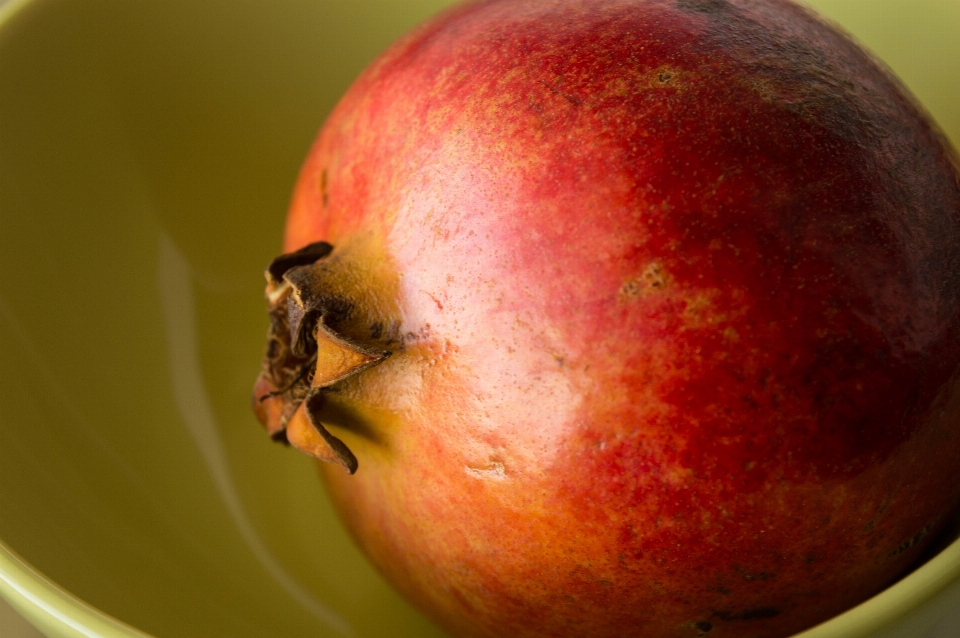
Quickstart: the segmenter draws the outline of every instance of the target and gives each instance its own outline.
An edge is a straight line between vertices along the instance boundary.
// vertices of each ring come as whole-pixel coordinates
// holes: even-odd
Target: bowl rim
[[[924,564],[867,600],[824,622],[798,634],[793,638],[880,638],[880,632],[892,629],[896,624],[909,622],[909,617],[921,613],[924,607],[933,607],[952,585],[960,584],[960,538],[952,542]]]
[[[80,637],[89,638],[153,638],[139,630],[118,620],[86,603],[47,578],[0,540],[0,595],[19,613],[35,626],[49,635],[66,638]]]
[[[96,638],[153,638],[147,634],[90,605],[61,587],[35,568],[0,538],[0,596],[34,625],[52,636]],[[956,539],[923,565],[874,596],[854,607],[818,625],[796,634],[794,638],[868,638],[888,629],[931,606],[953,585],[960,584],[960,539]],[[0,0],[0,33],[25,8],[37,0]]]
[[[51,636],[95,638],[149,638],[153,637],[95,608],[56,584],[31,565],[0,539],[0,596],[39,629],[49,631]],[[960,583],[960,540],[958,538],[923,565],[874,596],[854,607],[818,625],[797,634],[793,638],[870,638],[920,612],[925,607],[934,605],[947,589]]]

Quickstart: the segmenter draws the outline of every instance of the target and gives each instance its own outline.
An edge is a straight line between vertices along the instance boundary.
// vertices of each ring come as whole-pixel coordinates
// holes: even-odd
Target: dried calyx
[[[266,269],[266,293],[271,321],[266,352],[253,395],[254,411],[274,440],[291,444],[305,452],[323,460],[338,463],[353,474],[359,466],[356,457],[344,443],[326,429],[319,419],[326,395],[334,384],[382,362],[391,352],[361,346],[339,334],[334,327],[352,311],[352,304],[335,293],[329,283],[332,274],[325,259],[334,249],[327,242],[316,242],[297,251],[276,257]]]

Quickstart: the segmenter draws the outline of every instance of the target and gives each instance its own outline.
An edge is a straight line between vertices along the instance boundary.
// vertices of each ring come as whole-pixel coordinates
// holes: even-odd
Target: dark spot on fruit
[[[778,609],[770,607],[766,607],[745,611],[742,616],[743,621],[744,620],[763,619],[775,617],[781,613]]]
[[[915,535],[902,543],[894,550],[888,554],[888,558],[892,558],[906,551],[920,542],[929,532],[932,526],[932,523],[927,525]]]
[[[780,610],[772,607],[763,607],[743,611],[738,613],[729,611],[714,611],[713,616],[719,618],[724,621],[747,621],[773,618],[781,613]]]
[[[701,632],[701,635],[710,632],[714,626],[708,621],[700,621],[695,624],[695,628]]]
[[[326,168],[324,168],[321,173],[320,184],[320,189],[323,207],[326,208],[328,205],[328,201],[329,197],[328,192],[328,173]]]
[[[641,289],[640,285],[636,280],[631,280],[626,282],[621,289],[621,294],[626,297],[630,298],[639,296]]]
[[[383,326],[381,322],[376,322],[370,326],[370,333],[372,339],[378,339],[382,336]]]
[[[620,292],[621,298],[626,299],[636,298],[650,293],[665,290],[668,286],[668,276],[659,263],[655,262],[649,264],[639,276],[632,278],[624,283],[621,287]]]
[[[657,79],[660,83],[664,84],[669,83],[673,76],[669,71],[661,71],[658,75]]]
[[[645,280],[652,289],[659,289],[663,288],[666,282],[665,276],[660,265],[656,263],[654,263],[647,268],[643,274]]]

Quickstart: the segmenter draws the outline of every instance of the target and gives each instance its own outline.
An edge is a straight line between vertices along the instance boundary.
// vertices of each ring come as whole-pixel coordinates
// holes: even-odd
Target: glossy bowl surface
[[[197,638],[272,636],[440,637],[442,633],[394,594],[359,553],[339,526],[308,458],[267,442],[247,405],[266,327],[262,295],[262,268],[279,249],[285,210],[297,170],[323,118],[356,74],[389,42],[447,2],[440,0],[276,0],[269,2],[213,0],[8,0],[0,5],[0,594],[49,636]],[[855,34],[900,74],[957,145],[960,132],[960,4],[953,0],[822,0],[813,4]],[[944,638],[960,634],[960,549],[955,542],[907,578],[859,607],[801,635],[805,638]]]

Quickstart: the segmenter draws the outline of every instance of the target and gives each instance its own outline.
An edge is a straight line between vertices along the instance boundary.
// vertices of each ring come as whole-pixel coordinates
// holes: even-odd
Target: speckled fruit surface
[[[960,197],[955,158],[896,82],[856,47],[805,10],[786,2],[565,0],[476,3],[457,8],[415,30],[374,63],[345,96],[322,131],[300,176],[286,232],[289,251],[322,238],[335,248],[317,263],[328,288],[317,313],[345,341],[393,353],[384,362],[330,386],[314,416],[355,454],[360,467],[352,477],[333,464],[323,471],[347,526],[392,582],[454,633],[466,636],[786,636],[832,616],[871,595],[910,565],[957,500],[960,253]],[[302,405],[287,430],[310,431]]]

